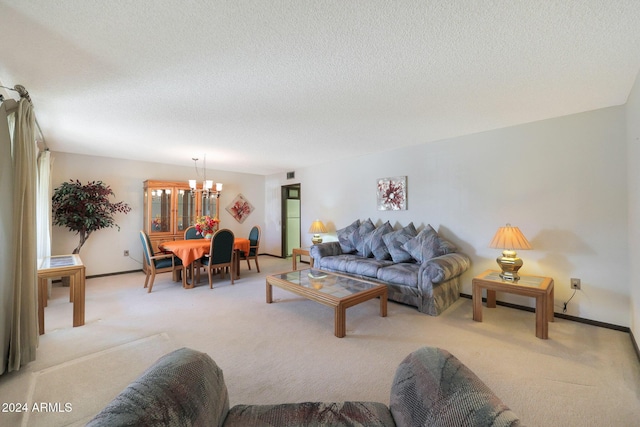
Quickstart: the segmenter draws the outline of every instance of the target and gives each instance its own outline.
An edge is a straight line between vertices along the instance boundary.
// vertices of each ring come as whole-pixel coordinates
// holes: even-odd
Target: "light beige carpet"
[[[0,425],[78,425],[81,416],[107,404],[110,398],[97,390],[96,376],[103,378],[125,363],[131,366],[127,376],[141,373],[163,349],[146,352],[147,344],[165,342],[167,350],[184,346],[207,352],[223,369],[232,404],[262,404],[284,402],[365,400],[389,403],[389,390],[397,365],[410,352],[424,345],[444,347],[472,369],[529,426],[581,426],[636,425],[640,407],[640,366],[628,334],[560,319],[549,325],[549,340],[535,338],[535,314],[505,307],[484,311],[484,322],[473,322],[471,300],[461,299],[439,317],[426,316],[412,307],[390,302],[386,319],[379,316],[379,301],[369,301],[347,310],[347,337],[340,339],[333,336],[333,310],[274,287],[274,304],[265,304],[265,275],[290,268],[291,261],[260,257],[262,273],[247,271],[244,263],[241,277],[234,286],[217,278],[212,291],[206,283],[186,291],[167,274],[159,275],[150,295],[143,288],[144,277],[142,272],[87,280],[86,325],[72,329],[68,290],[54,287],[53,296],[45,312],[47,334],[41,337],[37,360],[20,371],[0,377],[0,395],[3,401],[23,401],[31,397],[32,376],[39,375],[34,392],[43,393],[38,399],[71,399],[74,413],[20,417],[0,412]],[[76,360],[82,367],[70,397],[59,397],[66,386],[59,387]],[[116,376],[109,379],[111,388],[124,388],[130,379]]]
[[[33,373],[28,394],[25,403],[29,409],[23,416],[22,425],[47,427],[55,425],[84,425],[123,389],[123,385],[131,382],[155,360],[175,348],[168,336],[163,333],[143,338],[71,360]],[[82,400],[82,405],[73,404]]]

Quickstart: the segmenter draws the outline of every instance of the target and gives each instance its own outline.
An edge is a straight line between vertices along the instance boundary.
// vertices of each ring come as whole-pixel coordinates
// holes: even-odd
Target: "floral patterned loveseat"
[[[347,227],[337,230],[338,241],[322,243],[311,247],[310,254],[314,262],[314,267],[322,270],[343,273],[367,280],[388,284],[388,299],[417,307],[420,312],[435,316],[440,314],[460,297],[460,276],[470,267],[470,260],[466,255],[459,253],[453,244],[439,236],[429,224],[418,233],[413,223],[395,231],[388,222],[376,228],[369,218],[365,221],[357,220]]]
[[[261,405],[237,404],[230,408],[229,397],[222,369],[208,355],[189,348],[183,348],[165,355],[128,386],[88,423],[88,427],[153,426],[281,427],[322,426],[342,427],[351,426],[383,427],[454,426],[515,427],[521,425],[520,419],[470,369],[448,351],[434,347],[423,347],[408,355],[397,368],[391,389],[389,406],[380,402],[363,401],[282,403]]]

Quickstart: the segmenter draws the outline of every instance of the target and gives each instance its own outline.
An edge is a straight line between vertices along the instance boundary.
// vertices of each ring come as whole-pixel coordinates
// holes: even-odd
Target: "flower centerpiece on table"
[[[211,238],[213,234],[217,229],[219,221],[219,219],[208,216],[200,216],[196,218],[195,228],[198,234],[206,238]]]

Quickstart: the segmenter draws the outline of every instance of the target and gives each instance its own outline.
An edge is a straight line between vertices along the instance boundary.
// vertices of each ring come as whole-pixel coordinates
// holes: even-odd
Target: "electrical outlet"
[[[581,288],[581,280],[578,278],[571,278],[571,288],[574,289],[580,290]]]
[[[130,256],[129,255],[129,250],[124,250],[124,254],[122,254],[126,257]]]

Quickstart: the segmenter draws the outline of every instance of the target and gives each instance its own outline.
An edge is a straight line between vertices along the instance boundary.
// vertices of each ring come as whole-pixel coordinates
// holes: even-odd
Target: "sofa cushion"
[[[396,263],[410,261],[412,258],[410,254],[405,250],[402,247],[405,243],[417,235],[417,232],[412,222],[410,224],[400,230],[394,231],[383,236],[383,240],[394,262]]]
[[[257,426],[266,427],[330,426],[356,426],[369,427],[396,426],[387,406],[381,403],[373,402],[343,402],[337,403],[303,402],[301,403],[294,403],[267,405],[236,405],[230,409],[224,424],[225,427],[253,427]]]
[[[368,220],[362,222],[358,228],[351,234],[351,241],[353,246],[356,250],[357,254],[366,258],[371,256],[370,250],[368,254],[365,247],[371,233],[375,230],[375,226],[370,219],[366,219]]]
[[[417,236],[405,242],[402,248],[410,254],[417,262],[422,263],[440,255],[440,241],[436,232],[429,224]]]
[[[377,279],[390,283],[403,285],[411,287],[417,288],[420,265],[413,262],[409,263],[399,263],[388,265],[377,270]]]
[[[343,255],[327,256],[321,258],[319,264],[313,266],[316,268],[342,272],[346,272],[346,263],[351,260],[356,259],[362,258],[354,254],[341,254]]]
[[[337,230],[336,233],[341,246],[342,252],[348,254],[356,251],[356,249],[352,242],[351,237],[354,232],[360,225],[360,220],[358,219],[348,226],[344,228]]]
[[[344,272],[356,275],[364,276],[373,278],[377,278],[377,273],[380,268],[391,265],[393,263],[389,260],[377,260],[374,258],[368,258],[359,257],[347,260],[344,264],[345,269]]]
[[[440,240],[439,249],[439,255],[444,255],[452,253],[454,253],[457,251],[457,247],[452,243],[445,239],[439,236],[439,242]]]
[[[389,233],[394,231],[388,220],[381,226],[377,228],[371,233],[370,232],[369,238],[365,245],[365,253],[369,253],[374,257],[378,260],[386,260],[391,258],[389,252],[385,243],[384,244],[383,236]]]

